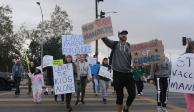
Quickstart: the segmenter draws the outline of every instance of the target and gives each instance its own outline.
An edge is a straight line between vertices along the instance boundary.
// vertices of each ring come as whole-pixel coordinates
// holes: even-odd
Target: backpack
[[[109,65],[112,65],[112,60],[113,56],[116,46],[119,42],[120,41],[114,41],[113,47],[110,54],[109,59]],[[127,45],[130,46],[130,45],[127,41]]]

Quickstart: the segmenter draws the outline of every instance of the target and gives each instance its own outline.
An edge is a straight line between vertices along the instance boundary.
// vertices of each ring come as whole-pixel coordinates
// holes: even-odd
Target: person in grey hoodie
[[[135,82],[133,78],[133,75],[129,72],[131,67],[131,52],[129,43],[125,42],[127,41],[127,36],[128,32],[125,30],[120,32],[119,31],[118,37],[119,35],[119,41],[113,41],[105,37],[106,38],[102,38],[102,40],[108,47],[112,49],[112,61],[113,77],[113,85],[116,92],[117,97],[116,101],[117,107],[117,112],[128,112],[129,110],[129,108],[134,100],[136,95]],[[128,93],[128,97],[126,103],[126,104],[123,108],[123,101],[124,95],[123,88],[126,87]]]
[[[157,91],[157,112],[168,112],[166,107],[167,103],[168,91],[169,82],[169,78],[171,71],[171,63],[167,57],[165,57],[164,61],[162,63],[154,64],[151,65],[151,69],[150,72],[152,81],[151,79],[150,83],[155,83]]]
[[[15,87],[16,87],[15,94],[16,95],[20,95],[20,88],[19,88],[22,75],[23,71],[23,67],[21,63],[20,59],[17,59],[15,63],[12,68],[12,72],[14,77]]]

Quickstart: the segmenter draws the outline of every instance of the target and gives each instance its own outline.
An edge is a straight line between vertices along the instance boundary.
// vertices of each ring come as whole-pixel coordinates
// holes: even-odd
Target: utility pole
[[[96,18],[97,20],[99,16],[98,15],[98,4],[99,2],[103,2],[103,0],[95,0],[95,6],[96,14]],[[96,40],[96,44],[95,55],[96,55],[97,61],[98,63],[98,40]]]

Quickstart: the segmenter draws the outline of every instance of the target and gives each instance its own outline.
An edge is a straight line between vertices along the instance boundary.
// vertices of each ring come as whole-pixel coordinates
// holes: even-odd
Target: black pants
[[[28,93],[31,93],[32,91],[32,87],[31,89],[32,83],[31,82],[31,78],[28,77]]]
[[[96,93],[95,88],[94,75],[92,75],[92,79],[93,89],[93,93]]]
[[[79,102],[80,96],[80,91],[81,93],[81,101],[83,101],[85,96],[85,90],[87,82],[87,76],[83,76],[85,77],[80,77],[80,81],[77,81],[77,87],[78,85],[77,90],[77,99]]]
[[[168,90],[169,78],[165,77],[160,77],[162,78],[155,78],[155,82],[157,91],[157,105],[159,106],[166,107],[168,96]]]
[[[69,106],[70,108],[71,104],[72,93],[67,93],[66,96],[66,104],[68,108]]]
[[[64,102],[64,94],[61,94],[61,101]],[[57,103],[57,99],[58,95],[54,95],[55,100]]]
[[[122,73],[117,71],[113,71],[113,82],[114,88],[116,92],[117,96],[116,104],[121,105],[123,104],[124,93],[123,88],[126,87],[128,93],[128,97],[126,103],[127,106],[131,106],[132,103],[135,98],[136,94],[135,82],[132,76],[132,74],[128,73]]]
[[[20,89],[19,85],[20,87],[21,77],[14,77],[15,87],[16,87],[15,94],[15,95],[19,95],[20,93]]]
[[[135,81],[136,83],[137,91],[139,95],[141,91],[142,93],[144,86],[143,81]]]
[[[69,103],[71,103],[72,93],[67,93],[66,96],[66,105],[68,106],[72,105]],[[64,94],[61,94],[61,101],[64,102]],[[55,101],[57,101],[57,99],[58,95],[55,95]]]

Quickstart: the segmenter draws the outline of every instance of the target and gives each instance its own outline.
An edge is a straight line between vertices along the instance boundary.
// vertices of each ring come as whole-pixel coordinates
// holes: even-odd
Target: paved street
[[[27,95],[27,89],[23,88],[22,90],[22,94],[18,97],[14,95],[14,91],[7,92],[3,91],[0,92],[0,112],[62,112],[67,111],[65,108],[65,104],[61,104],[60,102],[56,103],[55,104],[53,95],[44,96],[43,102],[40,104],[34,104],[32,101],[32,97],[31,95]],[[79,104],[76,106],[74,106],[75,98],[73,94],[73,103],[72,101],[73,108],[73,112],[116,112],[115,99],[112,88],[110,88],[109,93],[109,97],[108,102],[107,104],[103,104],[101,99],[100,96],[95,96],[92,92],[88,86],[85,102],[87,104]],[[150,85],[145,85],[144,94],[144,96],[137,96],[133,104],[132,108],[133,112],[155,112],[156,105],[155,94],[155,90],[154,86]],[[169,112],[186,112],[185,107],[184,97],[182,94],[174,93],[170,93],[169,96],[168,108]],[[58,100],[60,100],[60,97],[58,97]]]

